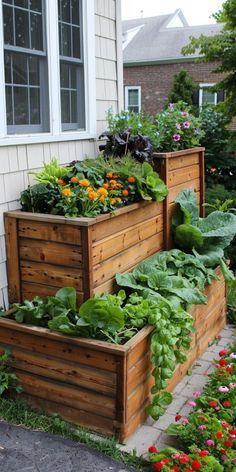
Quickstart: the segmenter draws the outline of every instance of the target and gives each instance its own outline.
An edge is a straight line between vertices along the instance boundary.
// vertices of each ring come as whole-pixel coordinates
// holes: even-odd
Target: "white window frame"
[[[125,86],[125,110],[128,111],[129,111],[128,105],[129,106],[128,102],[129,90],[138,90],[138,103],[139,113],[141,110],[141,86]]]
[[[202,108],[203,104],[203,89],[206,88],[210,88],[215,86],[217,84],[213,83],[200,83],[199,86],[199,108]],[[217,92],[214,92],[214,105],[218,104],[217,103]]]
[[[0,146],[53,142],[89,139],[96,139],[96,90],[95,67],[95,41],[94,0],[82,0],[83,22],[84,80],[85,104],[85,130],[62,131],[60,100],[60,74],[58,21],[54,20],[58,17],[58,13],[57,0],[46,0],[46,32],[47,46],[48,64],[49,110],[50,132],[41,133],[11,134],[7,134],[6,112],[5,89],[4,56],[3,13],[2,15],[2,0],[0,0],[0,88],[2,92],[0,96],[1,117],[0,122]],[[59,79],[55,80],[55,75]]]

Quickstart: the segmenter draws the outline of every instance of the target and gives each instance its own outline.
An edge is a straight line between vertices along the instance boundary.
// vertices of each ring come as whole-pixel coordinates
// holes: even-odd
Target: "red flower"
[[[220,359],[219,361],[219,365],[222,366],[226,366],[227,365],[227,361],[224,359]]]
[[[218,431],[215,436],[218,438],[223,438],[224,434],[220,431]]]
[[[188,463],[189,461],[190,460],[188,455],[186,454],[180,454],[178,460],[179,458],[179,462],[184,463]]]
[[[176,422],[180,420],[182,417],[182,416],[178,414],[175,416],[175,420]]]
[[[222,448],[221,447],[220,452],[221,454],[225,454],[226,452],[226,450]]]
[[[227,350],[225,349],[221,349],[223,350],[219,351],[219,356],[222,356],[220,357],[227,355]]]
[[[232,435],[236,435],[236,429],[231,429],[233,430],[229,430],[229,434]]]
[[[226,369],[226,371],[231,373],[232,371],[233,373],[234,368],[231,366],[227,366]]]
[[[154,446],[150,446],[148,449],[148,450],[150,453],[154,453],[158,452],[158,449]]]
[[[193,470],[200,470],[202,465],[198,460],[195,460],[191,462],[191,466]]]
[[[223,420],[222,425],[223,427],[227,429],[229,427],[229,423],[228,423],[224,421]]]
[[[232,439],[228,439],[224,442],[225,446],[230,447],[234,446],[233,445],[233,443]]]
[[[153,464],[153,469],[156,470],[163,470],[161,469],[165,466],[164,465],[162,461],[160,461]]]
[[[209,455],[209,451],[207,450],[203,450],[199,452],[199,456],[202,457]]]
[[[165,458],[160,461],[164,464],[165,464],[169,463],[169,459],[167,458]]]
[[[217,401],[213,400],[208,403],[209,406],[214,408],[215,407],[217,406]]]
[[[227,408],[230,407],[231,407],[231,402],[228,400],[223,400],[222,403],[223,406]]]
[[[192,472],[192,469],[184,469],[183,472]]]

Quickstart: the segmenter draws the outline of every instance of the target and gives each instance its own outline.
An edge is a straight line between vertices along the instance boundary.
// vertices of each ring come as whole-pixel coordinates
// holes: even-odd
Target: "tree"
[[[226,74],[226,77],[222,80],[216,86],[218,90],[224,90],[226,93],[226,98],[224,104],[225,110],[231,118],[236,115],[236,0],[226,0],[223,4],[221,10],[213,15],[217,22],[222,24],[222,30],[220,33],[213,36],[206,36],[202,35],[198,38],[190,37],[190,43],[182,49],[184,55],[192,54],[197,51],[200,55],[199,61],[204,62],[217,62],[218,66],[213,72]]]
[[[197,85],[194,81],[191,76],[186,70],[182,69],[181,71],[176,74],[175,74],[171,90],[168,98],[169,102],[176,103],[180,101],[182,101],[186,103],[191,106],[193,103],[193,94],[195,90],[196,90],[198,86]]]

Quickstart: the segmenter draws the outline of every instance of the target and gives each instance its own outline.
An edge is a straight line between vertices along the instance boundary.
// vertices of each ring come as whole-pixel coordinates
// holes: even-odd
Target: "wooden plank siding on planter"
[[[150,339],[152,328],[147,326],[123,346],[111,344],[106,342],[65,336],[43,328],[20,324],[11,319],[10,313],[5,317],[0,317],[0,353],[9,345],[12,351],[10,365],[17,375],[18,381],[23,388],[22,397],[32,405],[50,413],[56,413],[65,419],[75,424],[84,426],[99,433],[107,435],[116,435],[121,442],[125,442],[128,438],[146,418],[146,407],[150,401],[150,389],[153,382],[151,374],[152,368],[150,357]],[[219,280],[213,282],[205,291],[209,298],[207,305],[196,306],[190,311],[195,320],[196,331],[192,336],[192,346],[188,354],[186,363],[177,367],[173,377],[169,382],[168,388],[170,392],[182,378],[193,363],[214,339],[225,324],[226,294],[225,284],[222,274]]]
[[[21,302],[25,299],[32,299],[35,295],[43,296],[55,294],[58,289],[64,286],[70,286],[76,288],[79,304],[98,292],[114,292],[114,277],[117,272],[125,272],[131,269],[137,264],[158,251],[163,249],[163,203],[149,202],[140,202],[117,210],[112,214],[101,215],[95,218],[67,218],[60,216],[13,211],[5,213],[5,221],[9,294],[10,303]]]
[[[171,220],[175,207],[175,199],[178,193],[185,189],[190,188],[197,193],[197,200],[200,207],[200,216],[204,216],[204,208],[202,205],[205,200],[205,192],[204,153],[205,148],[201,147],[188,149],[173,152],[161,153],[154,153],[153,155],[154,167],[166,184],[169,190],[169,194],[164,201],[163,211],[164,227],[164,231],[165,249],[170,249],[173,245],[171,235]]]

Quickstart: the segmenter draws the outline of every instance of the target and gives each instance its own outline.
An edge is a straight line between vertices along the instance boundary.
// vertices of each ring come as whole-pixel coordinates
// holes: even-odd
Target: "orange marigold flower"
[[[79,184],[83,187],[86,187],[90,186],[90,181],[86,179],[83,179],[79,180]]]
[[[104,182],[102,186],[104,189],[108,189],[109,188],[109,184],[105,183]]]
[[[72,196],[72,191],[69,189],[67,188],[62,190],[62,194],[66,197],[68,197]]]
[[[79,181],[78,177],[75,176],[73,177],[69,180],[73,183],[79,183]]]
[[[58,186],[59,185],[63,185],[61,186],[65,185],[65,181],[62,179],[57,179]]]
[[[116,180],[110,180],[110,185],[112,186],[116,186],[117,184]]]
[[[90,192],[94,191],[94,188],[89,186],[89,187],[86,188],[87,193],[88,192]]]
[[[105,198],[105,197],[106,196],[102,195],[99,200],[100,202],[104,202]]]
[[[129,177],[127,178],[129,179],[127,179],[129,183],[134,183],[136,181],[135,177],[131,176]]]
[[[119,197],[116,198],[117,203],[123,202],[121,201],[123,200]]]
[[[106,175],[106,176],[108,179],[112,179],[113,177],[113,173],[112,172],[108,172]]]
[[[97,192],[93,191],[89,192],[88,196],[90,200],[95,200],[98,196]]]
[[[108,191],[104,188],[102,187],[97,190],[97,191],[99,194],[100,195],[104,196],[105,198],[108,194]]]
[[[129,191],[126,189],[125,188],[122,192],[122,194],[125,198],[126,197],[129,195]]]
[[[116,198],[110,198],[110,201],[111,205],[115,205],[116,203]]]

